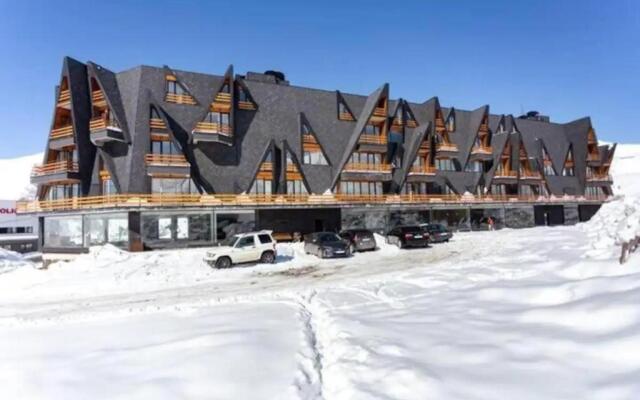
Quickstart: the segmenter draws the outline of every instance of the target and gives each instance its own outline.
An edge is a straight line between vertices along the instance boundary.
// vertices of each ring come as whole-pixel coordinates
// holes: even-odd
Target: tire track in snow
[[[299,308],[298,315],[302,326],[304,338],[306,346],[300,353],[299,368],[298,372],[301,376],[297,377],[296,382],[296,386],[301,399],[323,399],[323,363],[322,346],[318,341],[317,328],[313,310],[311,303],[316,294],[315,290],[306,294],[302,294],[295,302]]]

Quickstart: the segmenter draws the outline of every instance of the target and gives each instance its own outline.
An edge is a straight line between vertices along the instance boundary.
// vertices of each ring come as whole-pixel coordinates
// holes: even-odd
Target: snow
[[[34,197],[36,188],[30,182],[30,177],[32,166],[41,164],[43,157],[42,153],[10,159],[0,159],[0,182],[3,182],[0,186],[0,200],[12,200],[29,199]]]
[[[321,260],[305,254],[301,244],[278,244],[278,263],[214,270],[201,261],[207,249],[189,249],[130,254],[111,246],[96,247],[69,263],[55,263],[46,270],[37,269],[14,253],[0,253],[0,263],[22,265],[0,275],[0,387],[5,398],[111,399],[115,398],[354,399],[634,399],[640,391],[640,307],[640,255],[634,254],[625,265],[618,265],[619,243],[638,230],[640,206],[636,196],[640,175],[614,161],[614,178],[624,189],[588,223],[570,226],[455,234],[452,241],[426,249],[402,250],[389,246],[378,236],[379,251],[356,254],[352,259]],[[618,152],[640,159],[640,148],[635,153],[620,145]]]

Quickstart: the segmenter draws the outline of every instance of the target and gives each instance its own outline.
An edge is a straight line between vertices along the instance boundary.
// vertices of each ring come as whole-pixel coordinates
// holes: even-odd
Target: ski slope
[[[109,246],[99,247],[71,262],[55,264],[43,272],[8,253],[0,253],[4,268],[0,270],[0,387],[5,398],[125,399],[229,399],[635,399],[640,391],[640,307],[640,253],[623,266],[618,265],[619,241],[633,228],[640,208],[634,195],[625,195],[604,206],[592,221],[576,226],[457,234],[451,242],[417,250],[400,250],[378,241],[381,249],[348,259],[320,260],[305,254],[299,244],[280,244],[278,263],[214,271],[201,261],[205,248],[130,254]],[[640,160],[640,148],[619,145],[613,172],[615,181],[625,193],[640,193],[636,160]]]

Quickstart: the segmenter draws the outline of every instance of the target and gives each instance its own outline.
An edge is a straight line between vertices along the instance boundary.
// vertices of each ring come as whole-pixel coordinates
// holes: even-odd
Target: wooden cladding
[[[68,89],[64,90],[60,90],[58,99],[57,103],[58,107],[65,107],[69,105],[70,103],[70,91],[71,90]]]
[[[91,93],[92,106],[101,107],[106,106],[106,100],[104,94],[101,90],[96,90]]]
[[[32,176],[40,176],[52,174],[74,172],[78,172],[78,164],[70,160],[61,161],[49,163],[43,165],[34,167],[31,173]]]
[[[494,178],[501,178],[499,177],[508,178],[517,178],[517,171],[506,170],[502,169],[502,170],[495,171]]]
[[[482,145],[478,146],[474,146],[471,151],[472,154],[486,154],[491,155],[492,153],[492,147],[490,146],[485,146]]]
[[[436,151],[458,151],[458,147],[456,144],[450,143],[438,143],[436,146]]]
[[[355,120],[351,113],[343,112],[341,113],[339,113],[339,119],[345,121],[353,121]]]
[[[51,130],[50,135],[50,139],[58,139],[73,136],[73,127],[71,124],[62,127]]]
[[[254,103],[250,101],[238,101],[238,109],[243,110],[256,110],[256,107]]]
[[[196,124],[194,132],[205,133],[214,133],[223,134],[229,136],[232,134],[230,126],[224,124],[204,122],[200,122]]]
[[[149,123],[150,129],[153,130],[165,130],[167,129],[166,125],[162,119],[158,118],[150,118]]]
[[[412,166],[409,171],[409,174],[426,175],[435,175],[436,171],[435,167],[431,166],[427,166],[421,165],[423,166]]]
[[[187,94],[181,94],[167,93],[165,97],[165,101],[167,102],[179,104],[193,105],[197,104],[195,100],[191,95]]]
[[[357,172],[361,171],[368,172],[391,172],[392,166],[389,164],[357,163],[347,163],[344,168],[344,171]]]
[[[260,167],[259,171],[264,172],[272,172],[273,170],[273,163],[271,162],[263,162],[260,166]]]
[[[221,103],[231,103],[231,95],[230,93],[220,92],[215,96],[214,102]]]
[[[523,169],[525,170],[520,171],[520,178],[523,179],[540,179],[542,178],[541,173],[537,171],[532,171],[527,169]]]
[[[168,154],[145,154],[145,162],[149,165],[174,166],[189,166],[189,163],[186,159],[184,155]]]

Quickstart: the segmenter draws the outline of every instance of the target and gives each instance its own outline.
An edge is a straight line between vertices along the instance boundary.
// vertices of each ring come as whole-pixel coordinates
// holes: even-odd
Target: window
[[[287,183],[287,193],[290,194],[308,194],[307,190],[302,180],[288,180]]]
[[[447,130],[452,133],[455,129],[455,116],[456,115],[452,114],[448,116],[446,123]]]
[[[575,171],[573,166],[567,167],[566,165],[563,169],[563,176],[567,176],[571,177],[575,176]]]
[[[161,118],[157,110],[153,107],[151,107],[150,110],[150,119],[161,119]]]
[[[228,113],[223,113],[215,111],[209,111],[205,117],[203,121],[203,122],[216,124],[223,125],[229,125],[230,118],[230,114]]]
[[[380,153],[353,152],[351,156],[349,162],[357,164],[372,164],[376,165],[381,163],[382,158]]]
[[[270,235],[266,234],[260,234],[259,233],[258,238],[261,244],[273,243],[271,238]]]
[[[172,141],[167,140],[163,141],[153,140],[151,143],[151,150],[153,154],[172,155],[182,155],[182,152],[176,144]]]
[[[381,127],[377,125],[366,124],[365,128],[363,133],[366,135],[380,135],[381,133]]]
[[[303,153],[303,163],[305,164],[322,165],[328,165],[328,163],[324,155],[320,150],[312,151],[305,150]]]
[[[228,82],[225,82],[220,91],[222,93],[230,93],[230,86]]]
[[[240,248],[247,247],[251,247],[255,245],[255,241],[253,236],[247,236],[242,238],[237,242],[235,247]]]
[[[252,100],[248,95],[248,94],[243,87],[239,86],[238,87],[238,100],[242,102],[252,102]]]
[[[113,182],[111,179],[104,179],[102,182],[102,194],[105,195],[110,195],[117,194],[117,191]]]
[[[498,127],[498,133],[505,133],[506,131],[505,125],[503,120],[502,119]]]
[[[438,158],[434,161],[436,161],[436,169],[444,171],[456,171],[455,164],[454,166],[453,160],[446,158]]]
[[[428,191],[428,186],[426,182],[415,182],[413,183],[405,183],[401,191],[402,194],[416,194],[425,195],[430,193],[429,189]]]
[[[79,197],[79,184],[70,184],[68,185],[54,185],[50,186],[45,197],[48,200],[55,200],[68,198]]]
[[[272,181],[258,178],[254,182],[249,192],[250,194],[261,195],[265,195],[272,194]]]
[[[339,192],[343,194],[356,195],[379,195],[383,194],[382,182],[369,181],[340,181]]]
[[[183,178],[152,178],[152,193],[189,193],[198,194],[199,192],[197,188],[192,179],[187,177]]]
[[[483,170],[483,163],[480,161],[473,161],[469,163],[465,169],[466,172],[482,172]]]
[[[544,165],[544,174],[548,176],[554,176],[556,175],[555,170],[552,165],[551,163],[546,162]]]
[[[172,94],[178,95],[182,95],[187,94],[185,89],[175,80],[167,80],[167,93]]]

